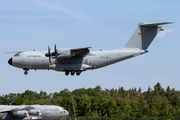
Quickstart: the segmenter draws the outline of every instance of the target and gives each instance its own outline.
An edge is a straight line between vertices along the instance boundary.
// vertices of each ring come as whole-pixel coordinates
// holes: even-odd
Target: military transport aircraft
[[[32,69],[36,70],[39,69],[50,69],[52,70],[65,72],[65,75],[69,75],[69,73],[73,76],[76,72],[76,75],[80,75],[82,71],[97,69],[109,65],[140,55],[148,52],[147,49],[159,31],[163,31],[162,26],[160,25],[169,24],[172,22],[154,23],[140,22],[137,29],[136,30],[128,42],[125,46],[125,47],[119,50],[114,50],[100,51],[90,52],[90,47],[79,48],[73,49],[56,49],[56,44],[54,50],[52,51],[48,45],[48,51],[18,51],[13,57],[9,59],[8,63],[13,66],[16,67],[21,68],[25,71],[24,74],[27,75],[29,70]]]
[[[62,107],[58,106],[50,105],[32,105],[24,106],[26,105],[18,106],[1,105],[0,106],[0,119],[7,120],[28,120],[33,119],[50,120],[54,120],[61,119],[68,116],[69,114],[69,112]]]

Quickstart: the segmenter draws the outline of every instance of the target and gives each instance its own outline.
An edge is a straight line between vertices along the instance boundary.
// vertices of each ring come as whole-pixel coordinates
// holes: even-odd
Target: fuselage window
[[[107,59],[111,59],[111,57],[106,56],[105,58],[104,56],[100,58]]]

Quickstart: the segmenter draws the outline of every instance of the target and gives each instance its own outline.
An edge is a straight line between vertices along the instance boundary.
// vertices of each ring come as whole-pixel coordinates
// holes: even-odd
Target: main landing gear
[[[79,71],[75,71],[71,70],[73,71],[65,71],[65,75],[68,76],[69,74],[69,73],[73,76],[76,72],[76,74],[78,77],[81,73],[80,69]]]

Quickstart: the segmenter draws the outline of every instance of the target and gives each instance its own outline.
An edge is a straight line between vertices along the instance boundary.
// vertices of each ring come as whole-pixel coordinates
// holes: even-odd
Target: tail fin
[[[140,22],[137,29],[136,30],[128,42],[125,46],[124,48],[137,48],[145,50],[147,49],[157,34],[160,30],[163,30],[161,25],[167,24],[171,24],[171,22],[157,23],[152,24],[150,23],[144,22]]]

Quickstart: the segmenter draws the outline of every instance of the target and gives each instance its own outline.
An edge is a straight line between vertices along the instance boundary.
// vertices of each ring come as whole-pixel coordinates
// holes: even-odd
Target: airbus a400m
[[[54,50],[51,50],[49,46],[48,47],[48,51],[20,51],[11,58],[9,59],[8,63],[13,66],[16,67],[21,68],[24,70],[24,74],[27,75],[29,70],[32,69],[36,70],[39,69],[44,69],[65,72],[65,75],[69,75],[69,73],[73,76],[76,72],[76,75],[80,75],[82,71],[97,69],[109,65],[140,55],[148,52],[147,49],[159,31],[163,31],[162,26],[160,25],[169,24],[170,24],[170,22],[158,23],[154,23],[140,22],[137,29],[136,30],[124,48],[117,50],[98,51],[92,52],[91,53],[89,49],[92,47],[87,47],[72,49],[66,49],[62,50],[60,49],[56,49],[56,44]]]

